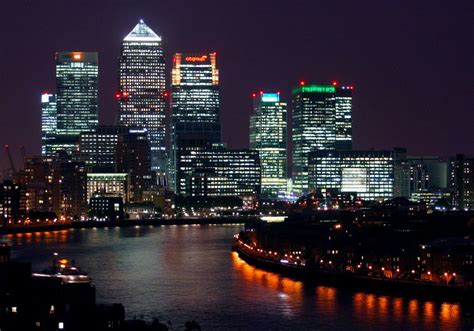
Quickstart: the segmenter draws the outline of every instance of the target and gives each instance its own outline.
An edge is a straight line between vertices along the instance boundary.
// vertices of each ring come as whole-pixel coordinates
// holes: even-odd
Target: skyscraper
[[[219,73],[216,62],[216,53],[194,54],[196,53],[176,53],[173,58],[172,81],[172,116],[173,122],[200,122],[220,124],[219,109],[220,109],[219,90]],[[220,140],[220,134],[216,139]]]
[[[335,148],[338,150],[352,150],[352,96],[353,86],[343,86],[341,87],[336,87],[335,94],[335,105],[336,109],[335,116],[335,125],[336,135]],[[334,85],[338,85],[335,82]]]
[[[146,129],[151,151],[151,166],[154,171],[163,174],[166,168],[166,134],[165,111],[165,62],[163,54],[162,39],[141,20],[123,40],[119,68],[119,90],[116,95],[120,106],[120,122],[123,126]]]
[[[292,137],[293,141],[293,186],[298,194],[307,192],[308,186],[308,153],[315,150],[335,150],[336,132],[335,124],[336,116],[336,105],[335,96],[336,88],[331,85],[307,85],[302,82],[299,86],[293,89],[293,133]]]
[[[173,58],[172,81],[172,114],[171,137],[170,180],[171,187],[175,188],[176,178],[176,163],[177,157],[179,136],[186,135],[191,135],[204,137],[210,143],[221,143],[220,113],[219,72],[217,68],[216,53],[176,53]]]
[[[42,146],[41,153],[43,156],[47,155],[51,155],[52,145],[54,144],[57,128],[57,113],[56,96],[48,93],[43,93],[41,97],[42,124]]]
[[[98,125],[98,54],[95,52],[58,52],[56,56],[57,107],[57,135],[54,149],[57,150],[63,149],[70,153],[74,150],[81,132],[95,130]]]
[[[261,194],[265,197],[276,197],[279,191],[286,190],[287,182],[287,168],[287,155],[286,151],[287,139],[287,104],[280,102],[280,93],[253,93],[254,103],[254,112],[250,119],[250,149],[259,151],[261,170]]]

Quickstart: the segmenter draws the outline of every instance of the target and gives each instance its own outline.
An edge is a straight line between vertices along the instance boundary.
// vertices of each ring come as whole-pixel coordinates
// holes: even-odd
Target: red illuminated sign
[[[184,59],[188,62],[203,62],[207,60],[208,58],[208,56],[207,55],[204,55],[200,56],[189,56]]]

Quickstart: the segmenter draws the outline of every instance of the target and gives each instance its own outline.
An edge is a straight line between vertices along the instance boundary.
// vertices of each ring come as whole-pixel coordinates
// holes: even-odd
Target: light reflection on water
[[[277,329],[281,330],[332,329],[359,330],[396,329],[455,330],[468,327],[459,304],[417,300],[408,298],[386,296],[329,287],[311,285],[251,266],[230,251],[232,235],[240,230],[240,226],[165,226],[157,227],[141,227],[79,230],[68,230],[20,234],[4,236],[2,241],[10,243],[13,247],[13,257],[24,261],[32,260],[34,271],[45,267],[50,261],[53,252],[58,251],[63,255],[76,260],[77,264],[90,273],[96,285],[99,302],[120,302],[124,304],[129,317],[142,315],[146,318],[158,317],[163,320],[171,320],[175,326],[180,326],[184,321],[196,318],[204,329]]]

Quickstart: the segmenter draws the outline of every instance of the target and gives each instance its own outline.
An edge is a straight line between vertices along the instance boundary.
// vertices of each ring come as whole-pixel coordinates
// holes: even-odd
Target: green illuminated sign
[[[334,93],[335,91],[335,87],[330,85],[308,85],[306,86],[299,86],[293,89],[293,94],[304,93]]]

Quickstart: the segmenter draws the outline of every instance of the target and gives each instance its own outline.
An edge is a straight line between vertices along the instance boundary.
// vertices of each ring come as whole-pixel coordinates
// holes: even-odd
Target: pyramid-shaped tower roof
[[[142,19],[141,19],[137,25],[134,28],[124,39],[124,41],[161,41],[161,37],[156,34],[151,28],[146,25]]]

